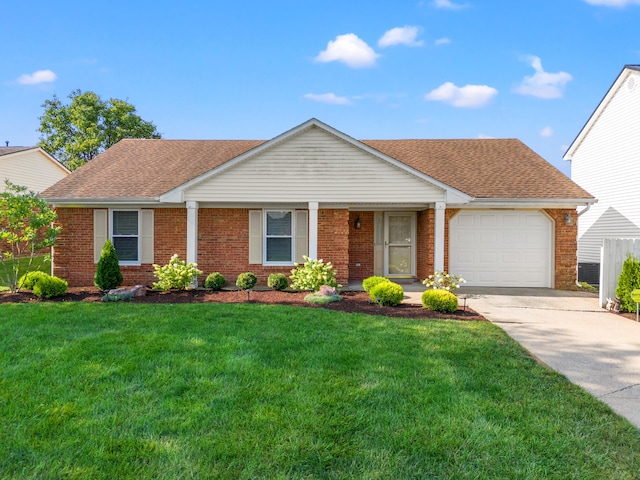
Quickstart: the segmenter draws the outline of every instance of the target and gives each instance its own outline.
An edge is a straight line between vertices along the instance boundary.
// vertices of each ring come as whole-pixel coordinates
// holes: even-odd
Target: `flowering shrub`
[[[236,282],[236,286],[243,290],[249,290],[253,288],[257,282],[257,278],[256,275],[250,272],[246,272],[238,275]]]
[[[337,284],[336,273],[331,262],[324,263],[322,259],[318,260],[304,256],[305,263],[302,265],[295,263],[295,268],[291,270],[291,287],[296,290],[306,290],[319,291],[321,286],[326,285],[333,287],[340,287],[341,285]]]
[[[204,273],[197,269],[197,265],[192,262],[187,263],[179,259],[178,255],[174,254],[167,265],[161,266],[154,264],[154,274],[159,281],[153,284],[153,288],[164,291],[175,289],[186,290],[194,284],[198,275]]]
[[[453,313],[457,311],[458,307],[458,299],[455,294],[451,293],[450,291],[439,289],[432,289],[430,290],[426,290],[422,295],[421,301],[424,308],[435,311],[445,313]]]
[[[445,290],[449,291],[454,290],[460,287],[462,283],[467,283],[464,279],[459,276],[450,275],[445,272],[435,271],[433,275],[431,275],[426,279],[422,283],[428,288]]]
[[[380,282],[371,288],[369,292],[370,298],[381,305],[386,306],[396,306],[400,304],[404,298],[404,291],[401,285],[390,281]]]

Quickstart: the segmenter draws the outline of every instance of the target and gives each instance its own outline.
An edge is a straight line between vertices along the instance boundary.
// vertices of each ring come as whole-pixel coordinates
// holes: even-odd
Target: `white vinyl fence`
[[[623,264],[629,253],[640,259],[640,239],[619,239],[611,238],[609,239],[604,239],[601,251],[599,298],[601,307],[605,307],[608,298],[614,299],[616,296],[615,292],[616,290],[618,278],[621,272]]]

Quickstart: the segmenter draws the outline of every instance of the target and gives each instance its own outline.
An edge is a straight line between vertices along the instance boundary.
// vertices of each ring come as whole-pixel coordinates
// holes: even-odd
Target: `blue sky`
[[[105,98],[127,99],[144,119],[153,121],[165,139],[269,139],[313,117],[357,139],[440,138],[519,138],[568,176],[571,167],[561,157],[625,64],[640,64],[640,0],[432,0],[216,1],[149,2],[113,0],[108,2],[40,1],[19,2],[0,0],[1,21],[0,38],[0,140],[14,146],[35,144],[42,102],[56,94],[64,100],[73,89],[91,90]]]

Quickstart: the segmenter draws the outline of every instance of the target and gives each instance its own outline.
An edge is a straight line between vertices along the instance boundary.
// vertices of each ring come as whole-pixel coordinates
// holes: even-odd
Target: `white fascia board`
[[[592,198],[578,199],[524,199],[477,199],[470,203],[465,205],[459,205],[462,207],[472,209],[501,208],[510,209],[528,209],[551,208],[576,208],[580,206],[590,205],[596,203],[597,199]],[[455,205],[446,205],[451,208]]]
[[[472,197],[414,169],[396,159],[386,155],[316,119],[312,118],[304,123],[285,132],[239,156],[228,161],[218,167],[195,178],[163,194],[158,198],[162,202],[168,201],[177,202],[183,202],[183,192],[189,188],[219,174],[250,157],[256,156],[268,149],[314,126],[321,129],[366,152],[424,181],[442,189],[447,197],[455,198],[462,203],[471,201]]]
[[[638,71],[625,65],[622,70],[605,95],[590,116],[587,121],[569,147],[563,157],[564,160],[571,161],[576,151],[603,111],[613,98],[620,87],[628,77],[632,71]]]

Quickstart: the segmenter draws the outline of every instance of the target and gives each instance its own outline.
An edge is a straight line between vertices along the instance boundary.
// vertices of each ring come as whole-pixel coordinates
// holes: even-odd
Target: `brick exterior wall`
[[[283,273],[289,277],[291,267],[267,267],[248,264],[248,209],[218,209],[200,208],[198,222],[198,267],[205,273],[198,279],[202,283],[207,274],[216,271],[222,273],[232,285],[239,273],[251,271],[257,275],[260,285],[266,285],[269,273]],[[373,274],[374,244],[374,212],[351,212],[346,209],[320,209],[318,213],[318,257],[332,262],[338,273],[338,282],[345,285],[350,281],[359,281]],[[62,231],[54,251],[54,275],[67,279],[71,286],[92,286],[96,267],[93,261],[93,208],[58,208],[57,212]],[[550,209],[545,211],[555,221],[555,289],[575,289],[577,262],[577,230],[574,209]],[[154,219],[155,263],[166,264],[174,253],[186,260],[186,209],[181,208],[155,209]],[[434,209],[417,212],[417,280],[422,280],[434,272]],[[155,281],[152,264],[133,267],[121,266],[125,285],[140,284],[150,285]],[[445,269],[448,269],[449,220],[460,210],[446,209],[445,217]],[[574,226],[565,226],[564,213],[570,213],[574,218]],[[360,216],[362,228],[355,229],[355,221]]]
[[[576,290],[577,270],[577,215],[575,209],[548,209],[544,211],[555,221],[555,281],[554,288],[561,290]],[[565,225],[564,215],[567,213],[573,217],[573,225],[569,226]]]
[[[374,271],[374,212],[370,211],[365,212],[351,211],[349,214],[349,237],[348,241],[349,263],[349,281],[360,281],[373,275]],[[355,222],[359,217],[361,224],[361,229],[355,229]]]

